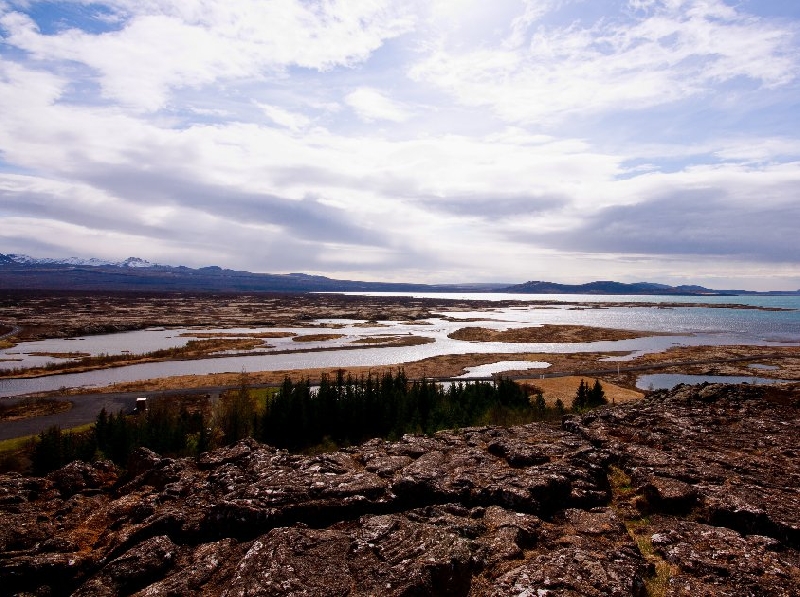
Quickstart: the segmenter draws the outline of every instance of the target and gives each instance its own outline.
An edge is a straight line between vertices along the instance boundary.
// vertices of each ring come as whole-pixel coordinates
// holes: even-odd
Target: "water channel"
[[[21,378],[0,379],[0,397],[71,387],[90,387],[155,378],[229,372],[392,365],[444,354],[497,353],[562,353],[595,352],[618,353],[607,357],[606,361],[626,361],[644,353],[664,351],[674,346],[731,345],[798,345],[800,339],[800,297],[636,297],[572,295],[495,295],[477,294],[470,297],[482,300],[570,300],[563,304],[522,304],[494,309],[443,313],[419,323],[386,321],[375,323],[347,320],[321,320],[314,323],[325,327],[281,328],[171,329],[157,328],[123,333],[25,343],[0,351],[0,368],[30,367],[57,360],[52,356],[37,356],[31,353],[136,354],[182,345],[202,334],[247,335],[260,332],[286,332],[299,336],[322,333],[341,334],[339,338],[324,341],[298,342],[291,337],[264,339],[264,346],[246,355],[140,364],[95,371],[27,379]],[[503,329],[542,325],[546,323],[579,325],[658,332],[664,335],[609,342],[577,343],[534,343],[468,342],[449,338],[448,334],[467,325]],[[364,346],[358,342],[386,335],[402,337],[410,335],[431,338],[432,342],[413,346],[385,347]],[[761,310],[737,308],[719,308],[712,305],[730,303],[792,310]],[[527,361],[527,368],[544,368],[547,364]],[[673,303],[693,303],[704,302],[709,306],[683,306]],[[619,306],[628,300],[637,304]],[[517,364],[506,369],[526,368]],[[466,375],[478,376],[473,370]]]

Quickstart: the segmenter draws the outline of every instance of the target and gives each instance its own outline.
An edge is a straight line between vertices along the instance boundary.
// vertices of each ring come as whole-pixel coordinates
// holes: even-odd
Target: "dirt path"
[[[94,422],[97,416],[104,407],[109,412],[116,413],[120,411],[131,412],[135,405],[138,397],[145,396],[152,397],[160,395],[191,394],[210,394],[215,397],[226,388],[199,388],[186,390],[172,390],[160,392],[149,392],[145,394],[141,392],[98,393],[74,395],[63,398],[74,404],[69,411],[12,421],[6,421],[0,422],[0,440],[35,435],[55,425],[65,429],[76,427]],[[4,404],[11,404],[21,399],[17,397],[0,399]]]

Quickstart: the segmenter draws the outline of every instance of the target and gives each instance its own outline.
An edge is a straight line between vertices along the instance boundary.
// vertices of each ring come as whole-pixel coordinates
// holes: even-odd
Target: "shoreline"
[[[233,327],[254,328],[309,327],[313,321],[323,319],[346,319],[368,321],[414,322],[434,317],[439,313],[466,311],[485,311],[513,307],[570,307],[575,309],[644,308],[664,309],[685,308],[700,308],[789,312],[797,309],[736,303],[668,302],[647,301],[648,295],[642,295],[642,301],[608,301],[594,302],[582,300],[578,294],[574,301],[542,299],[506,299],[502,300],[390,296],[330,294],[257,294],[253,293],[219,294],[167,293],[163,294],[143,293],[62,294],[41,292],[28,292],[18,296],[0,296],[0,310],[3,314],[2,325],[12,327],[12,333],[3,335],[6,340],[14,343],[145,330],[149,328],[229,328]]]
[[[404,368],[410,377],[458,377],[468,368],[508,360],[547,361],[551,365],[535,374],[548,376],[589,371],[634,389],[637,369],[648,368],[694,374],[758,375],[779,379],[800,379],[800,348],[796,345],[732,345],[674,346],[634,357],[629,350],[616,352],[608,346],[597,352],[531,352],[519,343],[583,343],[674,335],[670,332],[623,329],[576,323],[547,323],[548,315],[536,317],[544,322],[505,329],[500,319],[492,321],[496,328],[480,326],[495,310],[548,308],[574,310],[698,308],[792,311],[783,307],[726,303],[669,302],[622,301],[588,302],[578,295],[575,301],[553,300],[482,300],[451,298],[327,294],[267,295],[244,293],[225,295],[159,295],[130,293],[122,295],[52,295],[31,293],[26,301],[0,297],[0,308],[4,308],[2,325],[17,332],[14,341],[61,337],[75,331],[102,333],[152,328],[189,329],[184,334],[194,335],[193,350],[184,347],[137,354],[107,355],[46,368],[34,367],[0,374],[0,382],[51,377],[154,363],[187,362],[209,359],[332,352],[376,348],[393,348],[433,342],[424,327],[437,318],[462,325],[448,332],[449,338],[475,344],[477,352],[439,354],[425,358],[399,352],[395,363],[380,365],[355,365],[341,368],[356,373]],[[213,385],[230,373],[197,373],[110,384],[100,391],[114,391],[123,388],[180,388]],[[408,337],[388,333],[382,337],[350,331],[352,342],[345,345],[333,330],[344,326],[344,319],[353,327],[385,327],[390,333],[392,324],[421,324]],[[269,366],[282,366],[280,370],[252,372],[261,380],[280,381],[286,376],[315,376],[338,367],[292,368],[295,360],[288,358]],[[302,335],[291,338],[299,346],[270,350],[269,344],[254,344],[272,337],[291,337],[284,327],[304,328]],[[756,371],[747,368],[747,362],[780,365],[776,371]],[[304,340],[331,340],[335,345],[301,346]],[[495,342],[488,353],[480,353],[478,343]],[[628,356],[628,360],[615,363],[607,359]],[[590,314],[578,321],[598,321]],[[450,315],[459,313],[468,315],[462,319]],[[411,355],[420,360],[401,361]],[[64,387],[61,392],[82,391]],[[392,353],[383,362],[396,359]],[[516,344],[523,353],[510,349]],[[337,357],[318,361],[335,362]],[[486,319],[473,316],[487,313]],[[509,371],[513,376],[526,372]],[[222,353],[232,347],[235,353]]]
[[[695,375],[721,375],[763,377],[800,382],[800,347],[744,346],[708,346],[674,347],[663,352],[643,355],[629,361],[608,361],[603,359],[622,355],[622,353],[476,353],[439,355],[419,360],[388,365],[328,367],[181,375],[118,383],[89,389],[89,393],[106,394],[123,392],[176,391],[208,387],[235,387],[244,372],[253,384],[280,384],[286,376],[293,380],[307,379],[318,382],[320,375],[340,370],[357,376],[369,374],[379,375],[383,372],[403,369],[408,377],[414,379],[456,378],[466,373],[466,368],[510,360],[519,361],[544,361],[552,363],[547,369],[511,369],[499,375],[532,381],[540,377],[549,378],[579,375],[596,377],[632,390],[636,389],[635,381],[639,373],[654,370],[669,373],[681,373]],[[68,388],[66,392],[32,392],[30,396],[64,396],[87,393],[87,388]],[[765,364],[779,366],[774,370],[752,369],[749,364]],[[15,400],[20,396],[6,397]]]

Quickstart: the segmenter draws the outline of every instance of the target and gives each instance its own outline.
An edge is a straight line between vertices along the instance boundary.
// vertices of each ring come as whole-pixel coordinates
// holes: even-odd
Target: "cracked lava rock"
[[[43,478],[0,474],[0,593],[14,595],[117,595],[334,596],[400,595],[495,596],[796,595],[800,582],[800,388],[708,385],[657,392],[642,401],[564,418],[561,429],[539,423],[510,428],[484,427],[441,432],[432,437],[406,436],[394,443],[374,439],[360,446],[317,456],[296,455],[249,440],[190,459],[170,459],[141,448],[124,473],[108,462],[75,462]]]

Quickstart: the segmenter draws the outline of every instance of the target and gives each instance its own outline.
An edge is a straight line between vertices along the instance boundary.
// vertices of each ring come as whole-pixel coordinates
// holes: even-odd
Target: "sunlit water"
[[[343,327],[337,329],[299,328],[153,329],[105,335],[25,343],[0,352],[0,368],[30,367],[57,360],[51,357],[32,357],[32,352],[105,354],[142,353],[183,345],[194,338],[183,334],[216,332],[250,334],[261,331],[285,331],[300,335],[327,333],[343,334],[342,338],[319,342],[298,342],[290,338],[266,338],[258,354],[134,365],[85,373],[58,375],[40,378],[0,380],[0,396],[58,389],[62,387],[95,386],[167,376],[231,372],[398,364],[444,354],[618,352],[624,354],[606,357],[607,361],[624,361],[645,353],[663,351],[676,345],[763,345],[800,343],[800,297],[653,297],[631,296],[472,294],[452,295],[425,295],[412,293],[407,296],[505,301],[566,301],[570,304],[548,305],[537,304],[437,314],[457,321],[448,321],[439,316],[417,323],[381,322],[373,327],[363,327],[364,321],[326,320],[317,323]],[[547,324],[579,325],[660,332],[666,335],[611,342],[579,343],[540,343],[530,344],[467,342],[447,338],[449,333],[467,325],[503,329]],[[393,348],[360,347],[356,340],[389,334],[433,337],[433,343]],[[734,304],[796,310],[772,311],[704,307],[668,306],[664,303]],[[634,306],[614,306],[623,302],[638,303]],[[495,366],[488,374],[501,372]],[[505,370],[523,368],[510,365]]]

